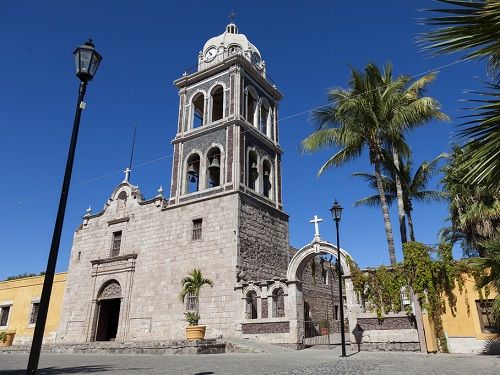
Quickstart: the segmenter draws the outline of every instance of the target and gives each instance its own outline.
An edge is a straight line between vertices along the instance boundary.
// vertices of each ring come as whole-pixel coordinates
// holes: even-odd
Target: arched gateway
[[[304,327],[305,313],[306,315],[302,286],[304,282],[302,278],[305,268],[313,258],[319,255],[330,255],[337,260],[337,247],[330,243],[322,240],[317,236],[313,241],[299,250],[291,259],[287,271],[287,280],[290,305],[294,306],[294,313],[290,320],[291,334],[296,334],[297,344],[303,344],[305,336]],[[351,258],[349,254],[344,250],[340,248],[340,263],[342,268],[345,285],[345,315],[351,328],[349,334],[346,338],[350,338],[352,342],[355,340],[351,330],[356,326],[356,317],[358,312],[361,312],[361,306],[358,302],[357,296],[354,290],[351,278],[351,272],[347,258]]]

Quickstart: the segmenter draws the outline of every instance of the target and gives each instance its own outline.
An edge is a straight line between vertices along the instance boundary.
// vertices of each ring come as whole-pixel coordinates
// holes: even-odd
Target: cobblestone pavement
[[[311,374],[382,374],[386,375],[399,374],[470,374],[474,375],[487,374],[500,374],[500,358],[496,356],[466,355],[430,355],[411,353],[365,352],[353,354],[346,358],[340,358],[338,348],[331,350],[320,350],[312,349],[269,354],[177,355],[114,355],[80,354],[42,354],[39,373],[55,375],[64,374],[147,374],[212,375],[227,374],[246,375],[267,374],[280,375]],[[24,354],[0,353],[0,375],[24,375],[28,356]]]

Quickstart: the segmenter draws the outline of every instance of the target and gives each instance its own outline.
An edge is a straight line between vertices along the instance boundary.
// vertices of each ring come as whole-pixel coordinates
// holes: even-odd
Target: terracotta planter
[[[324,327],[320,328],[320,333],[322,336],[327,335],[329,334],[329,330],[328,327]]]
[[[196,325],[198,326],[186,326],[186,336],[187,340],[192,341],[197,340],[201,340],[204,338],[205,334],[206,326],[202,326]]]
[[[5,334],[5,341],[3,342],[0,341],[0,346],[12,346],[15,334],[15,332],[9,332]]]

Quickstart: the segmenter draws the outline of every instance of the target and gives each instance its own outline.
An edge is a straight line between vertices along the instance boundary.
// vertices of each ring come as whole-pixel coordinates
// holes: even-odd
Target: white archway
[[[290,305],[295,306],[295,310],[290,322],[290,326],[296,333],[297,343],[302,343],[304,338],[304,330],[302,322],[304,321],[304,309],[301,277],[306,266],[314,257],[323,254],[330,254],[337,259],[337,247],[331,243],[315,238],[312,242],[300,249],[291,259],[287,271],[287,280],[289,297],[291,302]],[[358,302],[357,296],[352,283],[351,276],[351,272],[347,258],[352,259],[349,253],[341,248],[340,251],[340,263],[343,270],[343,275],[345,283],[346,309],[346,318],[348,319],[350,329],[349,336],[352,342],[354,342],[353,329],[356,327],[357,313],[361,312],[361,306]]]

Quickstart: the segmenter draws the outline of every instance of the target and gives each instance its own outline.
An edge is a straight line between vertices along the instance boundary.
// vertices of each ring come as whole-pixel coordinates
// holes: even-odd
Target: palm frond
[[[500,2],[496,0],[469,1],[451,0],[436,0],[454,6],[443,9],[432,9],[428,10],[444,14],[444,16],[427,18],[426,24],[439,27],[422,36],[420,40],[429,44],[423,49],[436,53],[442,53],[465,52],[463,59],[489,58],[489,63],[493,70],[497,70],[500,62]]]

